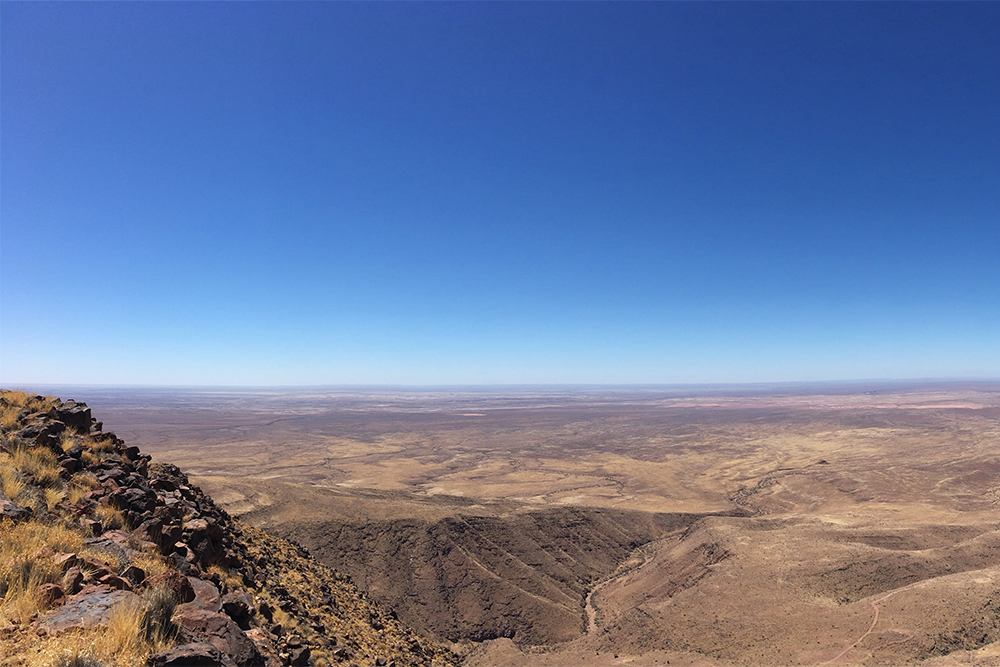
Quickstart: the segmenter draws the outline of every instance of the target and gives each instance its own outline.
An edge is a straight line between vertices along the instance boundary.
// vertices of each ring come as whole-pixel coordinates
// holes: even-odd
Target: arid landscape
[[[177,464],[232,515],[297,541],[398,613],[401,621],[464,652],[467,665],[676,664],[708,665],[997,664],[1000,656],[1000,409],[1000,384],[983,382],[688,388],[413,390],[248,390],[60,389],[59,394],[85,400],[117,434],[157,459]]]

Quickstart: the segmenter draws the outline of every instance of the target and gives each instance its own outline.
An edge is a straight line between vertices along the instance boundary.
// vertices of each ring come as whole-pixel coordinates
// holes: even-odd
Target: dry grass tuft
[[[173,591],[165,587],[153,587],[147,589],[143,595],[143,617],[142,622],[144,635],[147,641],[153,644],[160,645],[166,644],[173,637],[174,629],[170,621],[178,601]]]
[[[0,428],[8,429],[15,425],[17,421],[17,418],[21,410],[19,406],[8,404],[0,404]]]
[[[20,391],[0,390],[0,424],[4,429],[8,429],[15,425],[18,417],[22,410],[26,407],[31,411],[45,411],[54,405],[56,399],[52,397],[36,397]]]
[[[45,502],[48,510],[52,511],[58,503],[62,501],[67,496],[63,490],[49,487],[45,489],[43,493]]]
[[[159,575],[168,570],[172,569],[161,556],[152,554],[146,554],[132,559],[131,564],[143,570],[146,574],[148,578]]]
[[[110,657],[125,663],[135,663],[141,657],[148,653],[145,646],[143,627],[143,608],[141,603],[134,602],[120,604],[112,608],[106,629],[97,639],[94,643],[95,654],[101,657]]]
[[[85,650],[78,646],[76,646],[57,656],[51,664],[51,667],[109,667],[107,663],[92,655],[89,648]]]
[[[6,429],[12,427],[16,422],[18,416],[22,409],[28,402],[30,398],[28,394],[18,391],[0,390],[0,398],[3,401],[0,405],[0,426]]]
[[[94,518],[100,522],[103,530],[117,530],[122,529],[125,525],[125,518],[121,511],[109,505],[100,504],[94,512]]]
[[[211,574],[218,574],[222,581],[231,589],[239,589],[243,588],[243,581],[241,576],[222,566],[214,563],[213,565],[209,566],[207,571]]]
[[[23,475],[29,475],[33,477],[36,483],[41,486],[61,486],[59,475],[58,459],[52,451],[44,447],[35,447],[15,446],[9,456],[11,465]]]
[[[106,440],[96,441],[92,438],[88,437],[83,437],[80,442],[86,450],[98,453],[109,452],[115,451],[115,443],[111,440]]]
[[[60,446],[63,452],[70,450],[74,446],[83,442],[83,438],[77,434],[71,432],[67,430],[60,435]]]
[[[91,490],[99,486],[99,484],[94,476],[89,473],[77,473],[72,477],[68,486],[68,501],[71,505],[76,503],[87,494]]]
[[[0,593],[3,597],[0,607],[0,622],[5,621],[24,623],[40,610],[40,604],[34,593],[39,585],[58,582],[62,575],[61,568],[57,567],[51,558],[43,556],[46,547],[54,552],[78,551],[83,545],[83,539],[79,534],[58,526],[46,525],[36,521],[29,521],[15,525],[8,523],[0,524]]]
[[[26,488],[26,484],[21,478],[12,462],[12,457],[5,453],[0,453],[0,489],[7,497],[16,502]]]

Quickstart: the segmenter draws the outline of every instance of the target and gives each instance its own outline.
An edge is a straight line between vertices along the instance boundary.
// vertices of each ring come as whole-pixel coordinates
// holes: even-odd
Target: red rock
[[[80,591],[84,581],[84,577],[79,567],[74,566],[68,569],[63,576],[62,585],[65,593],[72,595]]]
[[[109,574],[100,578],[99,582],[103,585],[119,590],[131,590],[131,584],[126,580],[114,574]]]
[[[194,600],[180,606],[187,608],[199,609],[216,613],[222,611],[222,604],[220,592],[212,583],[196,577],[188,577],[188,580],[196,594]]]
[[[60,553],[54,556],[54,562],[57,566],[61,567],[64,572],[80,564],[80,560],[76,553]]]
[[[141,607],[141,598],[130,591],[111,590],[102,586],[87,586],[79,593],[71,598],[61,607],[38,621],[38,631],[44,634],[55,634],[69,630],[87,628],[107,623],[112,607],[126,604]]]
[[[231,657],[237,667],[248,667],[262,663],[263,659],[255,645],[235,623],[225,615],[197,609],[177,609],[171,621],[179,627],[179,633],[182,640],[205,642],[210,643],[222,652]]]
[[[52,583],[39,585],[36,590],[35,595],[43,608],[47,608],[65,601],[65,594],[63,590],[59,585]]]
[[[210,644],[202,642],[183,644],[169,651],[149,656],[147,660],[147,667],[223,667],[226,663],[225,658],[217,648]]]

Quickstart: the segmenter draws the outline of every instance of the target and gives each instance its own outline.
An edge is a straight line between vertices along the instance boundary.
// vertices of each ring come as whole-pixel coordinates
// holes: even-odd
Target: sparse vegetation
[[[172,591],[164,587],[150,587],[143,593],[143,609],[142,628],[146,641],[159,645],[167,644],[173,635],[173,629],[170,620],[178,601]]]
[[[15,424],[20,413],[27,407],[29,412],[38,411],[45,411],[51,407],[55,399],[50,397],[33,396],[21,391],[5,390],[0,390],[0,425],[5,429],[11,428]]]
[[[116,508],[110,505],[100,504],[94,512],[94,518],[100,522],[103,530],[118,530],[124,528],[125,524],[125,519],[123,513]]]
[[[81,536],[74,531],[32,520],[15,525],[8,523],[0,524],[0,595],[4,596],[0,604],[0,621],[23,623],[40,610],[40,602],[35,594],[37,587],[43,584],[58,582],[62,574],[51,558],[54,553],[80,550],[84,544]]]
[[[9,498],[16,502],[21,496],[26,487],[26,483],[22,479],[20,475],[11,462],[11,457],[5,453],[0,453],[0,490]]]

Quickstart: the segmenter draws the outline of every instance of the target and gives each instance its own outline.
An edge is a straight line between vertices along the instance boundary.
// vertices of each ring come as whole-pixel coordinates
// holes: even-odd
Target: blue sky
[[[2,383],[250,384],[673,383],[1000,376],[1000,3],[440,3],[2,3],[0,24],[0,379]]]

